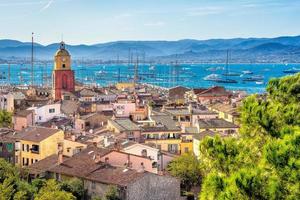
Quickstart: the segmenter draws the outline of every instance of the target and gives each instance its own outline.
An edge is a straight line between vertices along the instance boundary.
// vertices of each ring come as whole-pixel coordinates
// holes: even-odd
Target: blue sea
[[[205,77],[211,74],[216,74],[223,79],[226,72],[226,64],[194,64],[166,65],[159,64],[155,65],[144,64],[140,64],[137,69],[132,65],[118,64],[102,65],[75,65],[71,67],[75,72],[76,80],[84,83],[85,84],[95,84],[102,86],[113,84],[119,82],[124,82],[133,81],[135,72],[138,71],[138,78],[139,82],[152,84],[168,88],[180,85],[192,88],[207,87],[218,85],[224,86],[228,89],[233,90],[244,90],[250,93],[264,93],[266,85],[271,78],[280,77],[287,75],[282,70],[294,68],[300,69],[300,64],[229,64],[229,72],[236,73],[239,75],[235,76],[226,77],[235,80],[239,83],[219,83],[204,80]],[[11,84],[15,85],[20,84],[29,85],[31,81],[31,67],[28,65],[10,65],[10,71],[7,64],[2,64],[0,67],[0,84]],[[36,64],[34,67],[34,84],[39,85],[50,86],[52,82],[51,77],[53,65],[46,64],[42,65]],[[252,76],[262,76],[262,81],[245,82],[244,79]],[[242,71],[250,71],[254,74],[246,74]]]

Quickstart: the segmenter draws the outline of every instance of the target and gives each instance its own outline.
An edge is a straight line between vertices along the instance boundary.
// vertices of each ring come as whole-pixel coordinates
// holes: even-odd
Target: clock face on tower
[[[66,60],[65,56],[64,58],[63,56],[61,60],[63,61],[61,62],[63,62],[67,61]]]

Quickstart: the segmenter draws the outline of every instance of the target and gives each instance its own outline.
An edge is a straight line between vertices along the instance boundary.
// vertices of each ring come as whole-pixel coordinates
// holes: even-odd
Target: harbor
[[[169,64],[140,64],[137,66],[134,64],[82,64],[78,63],[73,66],[76,75],[75,80],[86,85],[109,86],[119,82],[136,82],[149,84],[159,86],[166,88],[171,88],[179,85],[191,88],[208,87],[218,85],[223,86],[227,89],[232,90],[243,90],[249,93],[264,93],[266,85],[271,78],[280,77],[293,73],[299,68],[299,64],[230,64],[230,71],[226,72],[226,64],[179,64],[175,65]],[[31,85],[31,65],[19,64],[0,64],[0,85]],[[34,78],[34,84],[38,86],[51,86],[52,82],[52,77],[53,63],[35,63],[33,68]],[[223,81],[224,77],[233,81]]]

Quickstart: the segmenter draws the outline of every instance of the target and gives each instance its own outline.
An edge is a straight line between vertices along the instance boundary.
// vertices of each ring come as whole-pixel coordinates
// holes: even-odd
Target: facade
[[[172,104],[183,105],[185,102],[185,93],[190,90],[191,89],[189,89],[185,87],[179,86],[175,86],[177,87],[170,88],[169,91],[169,98],[168,100],[170,104]]]
[[[8,162],[14,165],[15,163],[15,153],[16,149],[17,149],[15,145],[16,141],[13,137],[12,138],[13,133],[11,130],[7,129],[0,129],[0,157],[4,159]]]
[[[5,94],[1,93],[3,94],[0,94],[0,110],[4,110],[9,112],[13,112],[14,110],[14,98],[13,94],[9,93]]]
[[[129,119],[125,118],[126,119],[110,119],[108,120],[107,129],[115,133],[121,134],[123,135],[119,137],[121,138],[139,142],[140,140],[141,142],[141,128],[134,123]]]
[[[113,104],[113,108],[115,116],[118,117],[129,117],[131,113],[135,112],[136,110],[136,105],[135,103],[124,101],[126,102],[115,103]]]
[[[144,199],[155,200],[159,200],[163,199],[168,200],[177,200],[181,199],[180,194],[180,182],[178,179],[168,176],[158,175],[141,170],[137,170],[124,166],[114,166],[108,158],[103,162],[100,161],[103,156],[108,153],[105,149],[101,149],[94,147],[90,147],[69,158],[62,157],[62,154],[41,160],[41,161],[29,166],[29,174],[35,174],[35,177],[42,174],[49,178],[54,178],[60,181],[66,180],[75,177],[82,180],[87,193],[87,199],[91,199],[95,197],[103,197],[110,187],[113,186],[117,188],[119,198],[123,200],[140,200]]]
[[[13,115],[12,120],[14,130],[19,131],[30,126],[33,126],[35,123],[34,111],[32,110],[21,110]]]
[[[34,110],[35,116],[34,122],[39,123],[45,122],[54,118],[55,117],[59,117],[62,115],[61,112],[61,105],[60,103],[57,103],[53,104],[48,104],[37,107],[32,107],[27,109],[30,110]]]
[[[239,116],[238,108],[237,107],[236,103],[232,104],[225,104],[217,103],[210,106],[209,105],[209,109],[217,113],[218,113],[218,117],[223,119],[229,122],[236,124],[238,123],[237,120]]]
[[[18,142],[15,144],[20,147],[18,151],[16,151],[16,164],[21,167],[28,166],[45,158],[52,155],[57,153],[58,145],[63,144],[64,138],[64,133],[62,130],[49,128],[39,127],[29,127],[15,134],[15,138],[16,136]]]
[[[144,144],[127,142],[126,143],[122,150],[123,151],[130,154],[134,154],[134,155],[147,157],[151,159],[152,163],[153,166],[157,165],[157,172],[165,170],[169,162],[173,160],[174,156],[162,152],[158,149],[148,145]]]
[[[56,52],[55,57],[54,69],[53,74],[53,99],[56,100],[61,100],[62,98],[63,91],[72,92],[76,91],[75,90],[75,83],[74,72],[71,68],[71,57],[69,53],[65,48],[65,46],[64,42],[61,42],[60,47],[60,49]]]
[[[219,133],[226,136],[229,135],[236,135],[238,132],[239,126],[236,125],[223,119],[210,119],[206,120],[200,119],[196,125],[197,128],[199,133],[203,131],[208,131],[208,130]]]
[[[82,150],[87,148],[87,145],[76,141],[64,139],[63,144],[63,155],[69,157],[70,157],[82,151]]]
[[[78,131],[87,131],[91,129],[101,128],[102,127],[107,124],[107,122],[108,118],[110,117],[103,114],[97,113],[93,113],[91,114],[90,114],[82,116],[78,116],[75,120],[75,129]]]

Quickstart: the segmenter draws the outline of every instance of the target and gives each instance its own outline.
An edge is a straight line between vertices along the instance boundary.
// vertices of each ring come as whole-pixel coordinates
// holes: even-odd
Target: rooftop
[[[21,140],[25,140],[35,142],[40,142],[51,136],[60,131],[59,129],[48,128],[42,127],[30,127],[26,128],[21,131],[16,133],[15,137]]]
[[[217,118],[215,119],[200,119],[198,120],[199,126],[201,129],[218,128],[239,128],[238,126],[234,124],[223,119],[219,119]]]
[[[122,131],[132,131],[141,130],[141,128],[134,123],[129,119],[113,119],[115,120],[110,120],[110,121],[113,125],[114,126],[119,130]]]

